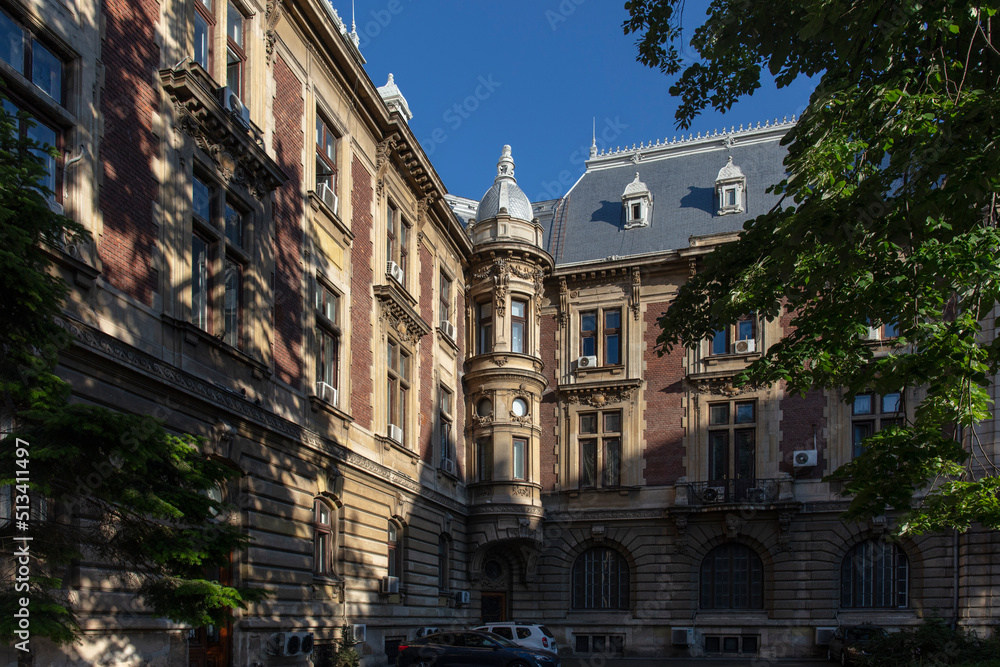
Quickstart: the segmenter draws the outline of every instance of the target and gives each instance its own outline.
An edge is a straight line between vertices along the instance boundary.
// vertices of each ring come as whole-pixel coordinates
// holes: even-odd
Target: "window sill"
[[[461,481],[457,473],[457,472],[452,473],[447,471],[439,465],[437,469],[437,475],[438,479],[445,478],[457,483]]]
[[[336,228],[340,232],[350,241],[354,241],[354,235],[341,218],[338,212],[333,211],[322,199],[322,198],[315,190],[309,190],[308,195],[310,203],[314,211],[322,212],[325,216]]]
[[[383,446],[386,451],[393,449],[410,457],[412,463],[416,464],[420,457],[419,453],[385,435],[375,435],[376,439],[382,442]]]
[[[54,99],[43,92],[33,83],[5,62],[0,61],[0,72],[9,89],[32,106],[44,109],[48,118],[64,130],[74,128],[77,124],[75,116],[68,111]]]
[[[714,354],[707,356],[701,360],[704,365],[711,366],[733,361],[739,361],[750,362],[759,359],[763,355],[759,352],[755,351],[747,353],[736,353]]]
[[[183,332],[185,342],[196,348],[202,342],[251,367],[254,379],[262,379],[271,375],[270,369],[263,363],[255,359],[245,352],[230,345],[213,335],[189,322],[174,319],[163,315],[164,320]]]
[[[308,398],[313,412],[318,412],[321,410],[331,415],[340,419],[345,422],[353,422],[353,418],[348,414],[335,405],[315,395],[309,395]]]
[[[457,342],[450,336],[439,326],[437,328],[438,338],[445,344],[453,351],[457,353],[459,349]]]
[[[613,365],[598,366],[591,368],[577,368],[573,371],[574,375],[580,378],[584,378],[591,375],[598,375],[602,376],[611,375],[611,376],[624,375],[625,369],[625,364],[617,364]]]

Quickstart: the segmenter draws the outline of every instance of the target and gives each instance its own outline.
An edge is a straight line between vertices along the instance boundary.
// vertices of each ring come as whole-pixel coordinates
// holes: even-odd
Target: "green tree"
[[[65,244],[87,241],[85,228],[50,209],[47,199],[50,193],[38,185],[46,171],[39,154],[52,148],[38,146],[17,129],[31,120],[21,113],[17,118],[0,110],[0,393],[2,413],[13,418],[12,430],[0,444],[0,489],[10,503],[10,516],[0,518],[0,560],[4,569],[0,586],[0,638],[13,645],[26,639],[17,617],[24,597],[29,599],[30,639],[47,638],[60,644],[74,641],[81,631],[63,580],[69,568],[80,563],[102,563],[119,574],[121,584],[131,587],[157,614],[195,626],[222,622],[230,611],[263,597],[261,590],[229,588],[205,577],[209,568],[226,565],[231,553],[246,546],[247,539],[238,527],[225,521],[226,505],[209,497],[208,491],[234,477],[234,470],[201,454],[197,438],[169,433],[160,421],[149,416],[124,414],[70,400],[70,387],[54,373],[60,352],[73,342],[57,321],[69,290],[50,260]],[[31,555],[27,572],[18,569],[16,552],[27,544]],[[30,542],[16,541],[28,535]]]
[[[804,75],[820,79],[800,122],[785,136],[787,178],[772,189],[782,197],[775,209],[748,223],[738,241],[714,252],[661,318],[660,353],[678,345],[690,348],[741,315],[754,312],[772,320],[788,313],[793,328],[742,376],[743,382],[784,383],[792,391],[845,387],[848,400],[861,391],[890,392],[912,387],[918,396],[911,421],[870,437],[864,454],[834,473],[852,499],[848,517],[878,514],[891,507],[906,511],[901,531],[914,533],[950,527],[966,530],[973,522],[1000,528],[1000,487],[988,444],[979,440],[981,422],[992,418],[991,385],[1000,364],[1000,341],[992,334],[1000,284],[997,260],[1000,153],[996,144],[1000,122],[1000,46],[993,32],[998,3],[843,0],[782,1],[714,0],[689,41],[702,60],[685,66],[680,52],[682,0],[630,0],[624,30],[637,35],[638,60],[676,78],[670,91],[681,99],[675,119],[684,128],[708,105],[721,111],[760,87],[765,68],[781,87]],[[882,357],[863,338],[870,325],[899,324],[898,347]]]

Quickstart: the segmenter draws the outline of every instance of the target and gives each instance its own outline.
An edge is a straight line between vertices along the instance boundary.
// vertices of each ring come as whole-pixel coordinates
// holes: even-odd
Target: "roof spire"
[[[502,154],[497,165],[497,175],[495,179],[495,183],[506,180],[516,183],[514,176],[514,162],[511,155],[511,149],[510,145],[504,145],[502,149]]]
[[[593,119],[593,125],[592,144],[590,148],[589,155],[592,158],[596,157],[597,153],[596,140],[596,115]]]
[[[352,23],[350,36],[352,41],[357,48],[359,45],[360,39],[356,29],[355,16],[355,5],[354,0],[352,0]]]

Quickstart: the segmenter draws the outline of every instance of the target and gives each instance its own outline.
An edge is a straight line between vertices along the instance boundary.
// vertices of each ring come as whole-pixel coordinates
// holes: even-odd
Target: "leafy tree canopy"
[[[891,392],[910,387],[915,404],[904,427],[886,429],[866,441],[866,452],[834,473],[852,499],[848,517],[877,515],[892,507],[907,512],[901,531],[914,533],[952,527],[962,530],[977,522],[1000,529],[1000,483],[991,457],[992,437],[979,427],[991,417],[993,382],[1000,363],[1000,342],[993,334],[1000,283],[997,258],[1000,179],[1000,94],[1000,23],[997,2],[842,0],[714,0],[690,41],[703,60],[684,66],[680,53],[682,0],[629,0],[624,32],[638,35],[638,60],[676,78],[670,91],[681,99],[676,119],[683,128],[705,107],[723,110],[760,87],[765,68],[782,87],[800,76],[819,76],[819,83],[801,120],[785,137],[787,178],[772,189],[783,197],[774,210],[746,224],[739,240],[714,252],[661,319],[660,353],[679,345],[692,349],[719,328],[750,312],[771,319],[789,316],[792,328],[741,376],[744,382],[783,383],[792,391],[845,388],[845,401],[862,391]],[[888,353],[865,340],[868,327],[887,323],[898,324],[899,343]]]
[[[81,225],[51,211],[46,198],[51,194],[39,185],[46,170],[38,154],[51,148],[38,146],[17,129],[31,119],[11,116],[0,106],[0,400],[0,415],[13,416],[13,431],[0,442],[0,486],[10,503],[0,521],[0,559],[4,570],[0,586],[0,639],[10,643],[19,642],[17,617],[21,598],[29,598],[31,640],[44,636],[60,644],[75,640],[81,630],[62,579],[74,565],[100,563],[119,575],[119,583],[133,589],[156,614],[196,626],[222,622],[229,611],[263,598],[261,590],[231,588],[207,576],[211,568],[227,565],[231,553],[248,542],[239,527],[224,520],[229,508],[206,493],[236,475],[232,469],[201,454],[197,438],[169,433],[161,422],[149,416],[124,414],[96,406],[70,402],[70,387],[54,373],[59,352],[72,342],[56,320],[68,290],[50,263],[64,243],[78,243],[89,238]],[[31,560],[29,577],[19,575],[14,551],[24,545],[13,538],[28,535]],[[16,473],[26,469],[28,483]]]

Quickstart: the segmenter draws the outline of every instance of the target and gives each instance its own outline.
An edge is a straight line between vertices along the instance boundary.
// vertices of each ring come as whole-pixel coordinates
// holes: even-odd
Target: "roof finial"
[[[514,176],[514,162],[511,155],[511,149],[510,145],[504,145],[502,149],[502,154],[497,165],[497,175],[495,179],[495,183],[503,180],[507,180],[516,183]]]
[[[596,138],[596,115],[593,118],[593,126],[592,143],[589,154],[591,158],[596,157],[597,153]]]
[[[352,0],[352,23],[350,36],[352,41],[357,48],[360,42],[360,39],[356,29],[355,16],[355,4],[354,0]]]

